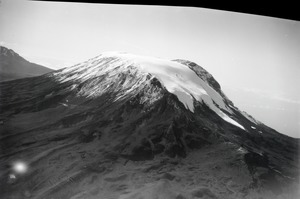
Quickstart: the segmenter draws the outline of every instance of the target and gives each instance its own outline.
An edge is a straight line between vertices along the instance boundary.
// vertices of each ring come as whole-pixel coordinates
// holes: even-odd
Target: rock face
[[[175,62],[178,62],[187,66],[192,70],[202,79],[206,82],[213,88],[217,91],[220,92],[221,90],[221,88],[219,84],[210,73],[208,73],[205,69],[193,62],[186,60],[176,59]]]
[[[224,95],[218,82],[203,68],[192,62],[180,60],[171,61],[133,55],[125,53],[110,52],[102,54],[85,62],[40,76],[0,83],[0,116],[1,126],[0,183],[1,189],[0,198],[164,198],[298,198],[299,174],[299,141],[279,133],[263,124],[241,111]],[[15,161],[24,161],[29,168],[26,173],[20,174],[12,169]]]
[[[2,46],[0,46],[0,81],[6,81],[23,78],[36,76],[44,74],[53,71],[53,70],[43,66],[37,64],[31,63],[23,58],[12,50]]]

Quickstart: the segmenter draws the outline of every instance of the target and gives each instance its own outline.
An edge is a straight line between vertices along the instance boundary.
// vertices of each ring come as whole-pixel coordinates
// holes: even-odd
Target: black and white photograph
[[[135,4],[125,3],[10,0],[0,0],[0,199],[7,199],[300,199],[300,20],[293,18],[197,6]]]

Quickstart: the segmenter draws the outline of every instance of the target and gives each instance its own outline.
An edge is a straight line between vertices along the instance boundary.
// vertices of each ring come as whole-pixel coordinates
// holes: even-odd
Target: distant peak
[[[0,46],[0,55],[9,56],[20,56],[12,50],[7,48],[3,46]]]

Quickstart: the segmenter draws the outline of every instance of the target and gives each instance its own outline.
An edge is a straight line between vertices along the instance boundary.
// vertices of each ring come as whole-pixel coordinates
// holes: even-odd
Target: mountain
[[[106,52],[84,62],[40,76],[0,83],[0,127],[1,135],[0,174],[1,198],[65,198],[85,198],[154,199],[231,198],[299,198],[299,140],[284,135],[265,125],[239,109],[224,94],[219,83],[202,67],[191,61],[179,59],[173,61],[119,52]],[[24,162],[23,167],[16,162]]]
[[[37,64],[32,63],[26,60],[12,50],[2,46],[0,46],[0,81],[5,81],[22,78],[36,76],[44,74],[53,71],[53,70]]]

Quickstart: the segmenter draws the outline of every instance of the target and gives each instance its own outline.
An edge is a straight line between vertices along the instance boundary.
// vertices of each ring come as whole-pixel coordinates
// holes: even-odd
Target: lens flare
[[[28,168],[27,164],[25,162],[19,161],[14,163],[13,164],[13,168],[14,172],[21,174],[23,174],[27,172]]]

